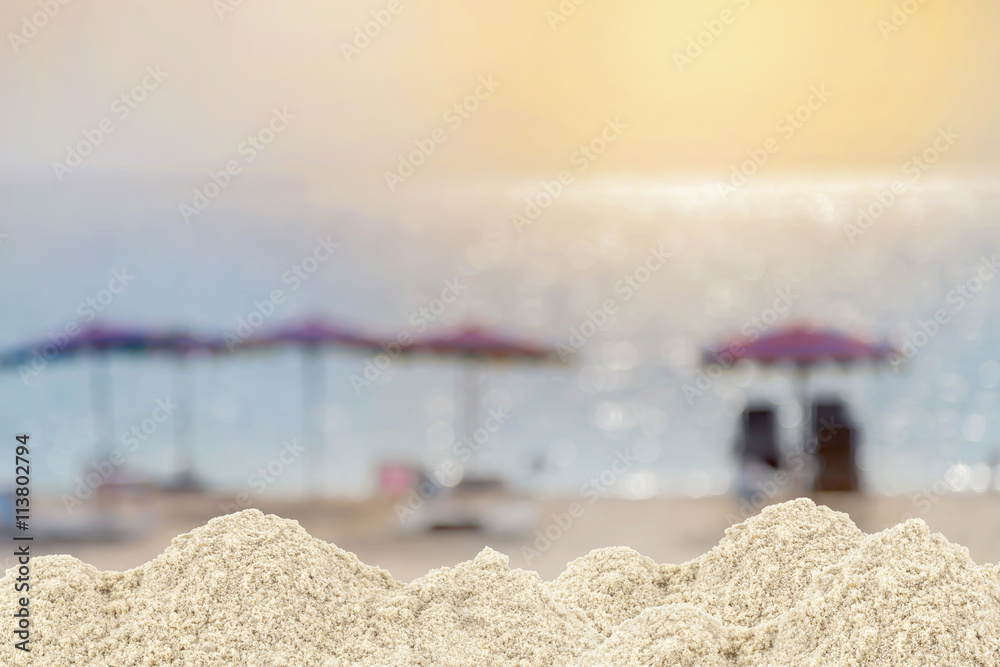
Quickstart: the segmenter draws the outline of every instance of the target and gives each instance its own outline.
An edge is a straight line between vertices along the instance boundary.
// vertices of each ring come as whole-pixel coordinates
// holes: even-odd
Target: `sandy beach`
[[[174,538],[164,553],[128,572],[100,571],[72,557],[50,556],[33,560],[31,654],[5,643],[0,649],[3,664],[121,664],[261,667],[287,664],[449,666],[498,665],[575,667],[673,665],[680,667],[799,667],[806,664],[878,667],[995,667],[1000,661],[1000,565],[974,563],[967,548],[933,531],[923,519],[912,519],[870,533],[859,529],[848,515],[802,498],[769,506],[726,532],[720,542],[687,563],[659,562],[627,546],[602,547],[564,564],[557,579],[545,580],[500,550],[487,547],[465,560],[461,541],[438,541],[433,552],[421,540],[396,544],[397,559],[416,553],[405,566],[432,567],[410,582],[308,533],[298,522],[252,509],[223,515]],[[660,531],[653,527],[666,505],[646,502],[642,508],[617,508],[619,517],[633,515],[659,541],[631,532],[632,543],[653,548],[668,534],[690,547],[700,538],[691,521],[697,505],[673,504],[672,511],[685,518]],[[567,533],[535,548],[554,559],[557,546],[581,529],[569,552],[585,544],[584,515],[574,509],[577,524],[553,518]],[[401,575],[404,561],[390,559],[386,546],[371,534],[354,538]],[[0,614],[15,617],[28,603],[0,597]],[[611,516],[611,502],[592,512],[594,527]],[[879,521],[893,508],[869,506],[868,520]],[[311,520],[330,525],[330,506]],[[12,587],[15,574],[10,570],[0,583]],[[448,564],[434,568],[445,553]]]

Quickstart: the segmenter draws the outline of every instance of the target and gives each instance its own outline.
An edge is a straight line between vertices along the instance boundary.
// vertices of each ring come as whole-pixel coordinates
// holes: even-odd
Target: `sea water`
[[[100,321],[162,328],[187,327],[235,339],[318,314],[396,340],[470,323],[558,345],[566,364],[483,363],[477,421],[494,411],[505,416],[499,428],[482,431],[475,466],[497,471],[519,488],[542,494],[599,492],[630,497],[724,494],[735,484],[732,449],[737,417],[749,401],[770,401],[777,411],[785,448],[795,448],[803,422],[790,372],[743,365],[710,374],[701,362],[701,349],[735,334],[758,336],[790,322],[813,322],[894,342],[906,352],[901,363],[873,367],[817,369],[810,382],[813,395],[845,398],[863,438],[859,462],[868,489],[892,493],[933,488],[983,490],[992,483],[982,473],[999,452],[1000,304],[995,260],[1000,248],[1000,189],[990,180],[941,179],[912,184],[890,201],[891,177],[759,180],[732,191],[711,182],[627,177],[575,187],[553,198],[541,181],[477,188],[445,187],[392,210],[322,205],[281,184],[228,192],[188,224],[176,212],[187,191],[168,179],[67,184],[54,198],[44,186],[6,183],[0,261],[2,347],[56,340],[68,329]],[[114,447],[123,450],[122,469],[161,480],[174,471],[177,437],[194,443],[197,473],[222,490],[251,495],[295,495],[316,484],[332,495],[365,495],[376,491],[378,464],[385,460],[418,462],[432,470],[458,458],[455,443],[466,435],[463,380],[471,365],[456,358],[396,358],[388,350],[362,353],[332,348],[322,355],[324,396],[303,416],[303,351],[292,348],[192,359],[181,369],[174,359],[136,354],[110,360]],[[92,413],[94,360],[82,357],[0,374],[0,419],[9,434],[32,433],[38,491],[69,492],[101,465]],[[172,401],[179,409],[159,421],[158,401]]]

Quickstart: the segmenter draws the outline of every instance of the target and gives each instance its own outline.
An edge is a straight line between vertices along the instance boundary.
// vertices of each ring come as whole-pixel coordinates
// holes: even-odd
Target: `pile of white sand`
[[[760,515],[729,529],[716,549],[683,565],[661,565],[627,548],[600,549],[573,562],[557,580],[545,583],[533,572],[510,570],[506,556],[486,548],[474,561],[433,571],[407,585],[394,580],[386,571],[361,563],[354,555],[310,537],[297,523],[250,510],[212,520],[205,527],[178,537],[160,557],[127,573],[103,572],[65,555],[32,560],[32,654],[15,650],[9,638],[0,647],[1,665],[236,665],[250,667],[270,665],[508,665],[797,667],[809,665],[1000,667],[1000,565],[976,566],[965,550],[930,532],[921,520],[913,520],[877,534],[865,535],[845,516],[803,499],[765,509]],[[0,616],[11,619],[14,609],[12,570],[0,582]]]

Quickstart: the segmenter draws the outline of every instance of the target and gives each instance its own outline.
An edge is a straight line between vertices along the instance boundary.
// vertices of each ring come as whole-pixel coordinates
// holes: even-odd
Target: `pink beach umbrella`
[[[814,368],[831,363],[845,367],[866,364],[873,364],[888,361],[894,351],[888,344],[876,342],[836,330],[803,324],[796,324],[781,328],[754,339],[743,336],[735,337],[721,345],[705,350],[702,361],[707,365],[718,364],[728,369],[737,361],[744,360],[767,366],[788,365],[794,369],[798,383],[798,393],[803,413],[803,446],[808,438],[809,432],[810,404],[808,390],[809,375]]]
[[[481,396],[482,364],[507,362],[538,363],[558,360],[555,347],[476,326],[467,325],[418,339],[403,348],[406,354],[427,354],[445,357],[456,357],[464,362],[461,384],[464,435],[471,437],[481,418]]]

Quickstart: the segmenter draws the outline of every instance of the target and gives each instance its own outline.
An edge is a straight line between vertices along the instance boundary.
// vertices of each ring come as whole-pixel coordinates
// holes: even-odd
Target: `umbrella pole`
[[[814,453],[809,451],[809,444],[811,436],[811,404],[809,396],[809,371],[807,366],[803,365],[797,368],[797,386],[802,414],[802,418],[801,451],[803,456],[812,457]]]
[[[95,452],[98,459],[109,456],[114,432],[111,377],[108,358],[103,354],[99,354],[91,365],[90,386],[92,413],[94,420]]]
[[[325,390],[323,372],[323,359],[317,347],[307,347],[303,356],[302,382],[303,428],[305,447],[310,457],[310,463],[306,472],[308,486],[315,495],[322,495],[322,469],[325,444],[323,437],[322,418],[319,408],[325,401]]]
[[[175,423],[175,461],[178,475],[177,481],[180,485],[193,484],[194,480],[193,414],[194,398],[194,383],[190,374],[191,370],[183,356],[173,368],[172,377],[172,389],[173,397],[178,398],[179,403]]]
[[[112,406],[113,402],[109,359],[105,354],[99,353],[91,365],[90,380],[90,389],[92,408],[92,414],[94,421],[95,451],[97,460],[109,459],[114,430]],[[95,496],[99,513],[104,514],[107,508],[107,502],[106,495],[100,486],[96,489]]]
[[[463,415],[463,429],[467,444],[472,450],[473,454],[469,461],[469,471],[474,471],[478,466],[479,450],[480,444],[475,441],[474,436],[481,419],[481,393],[483,374],[479,365],[469,361],[463,369],[462,380],[464,386]]]

